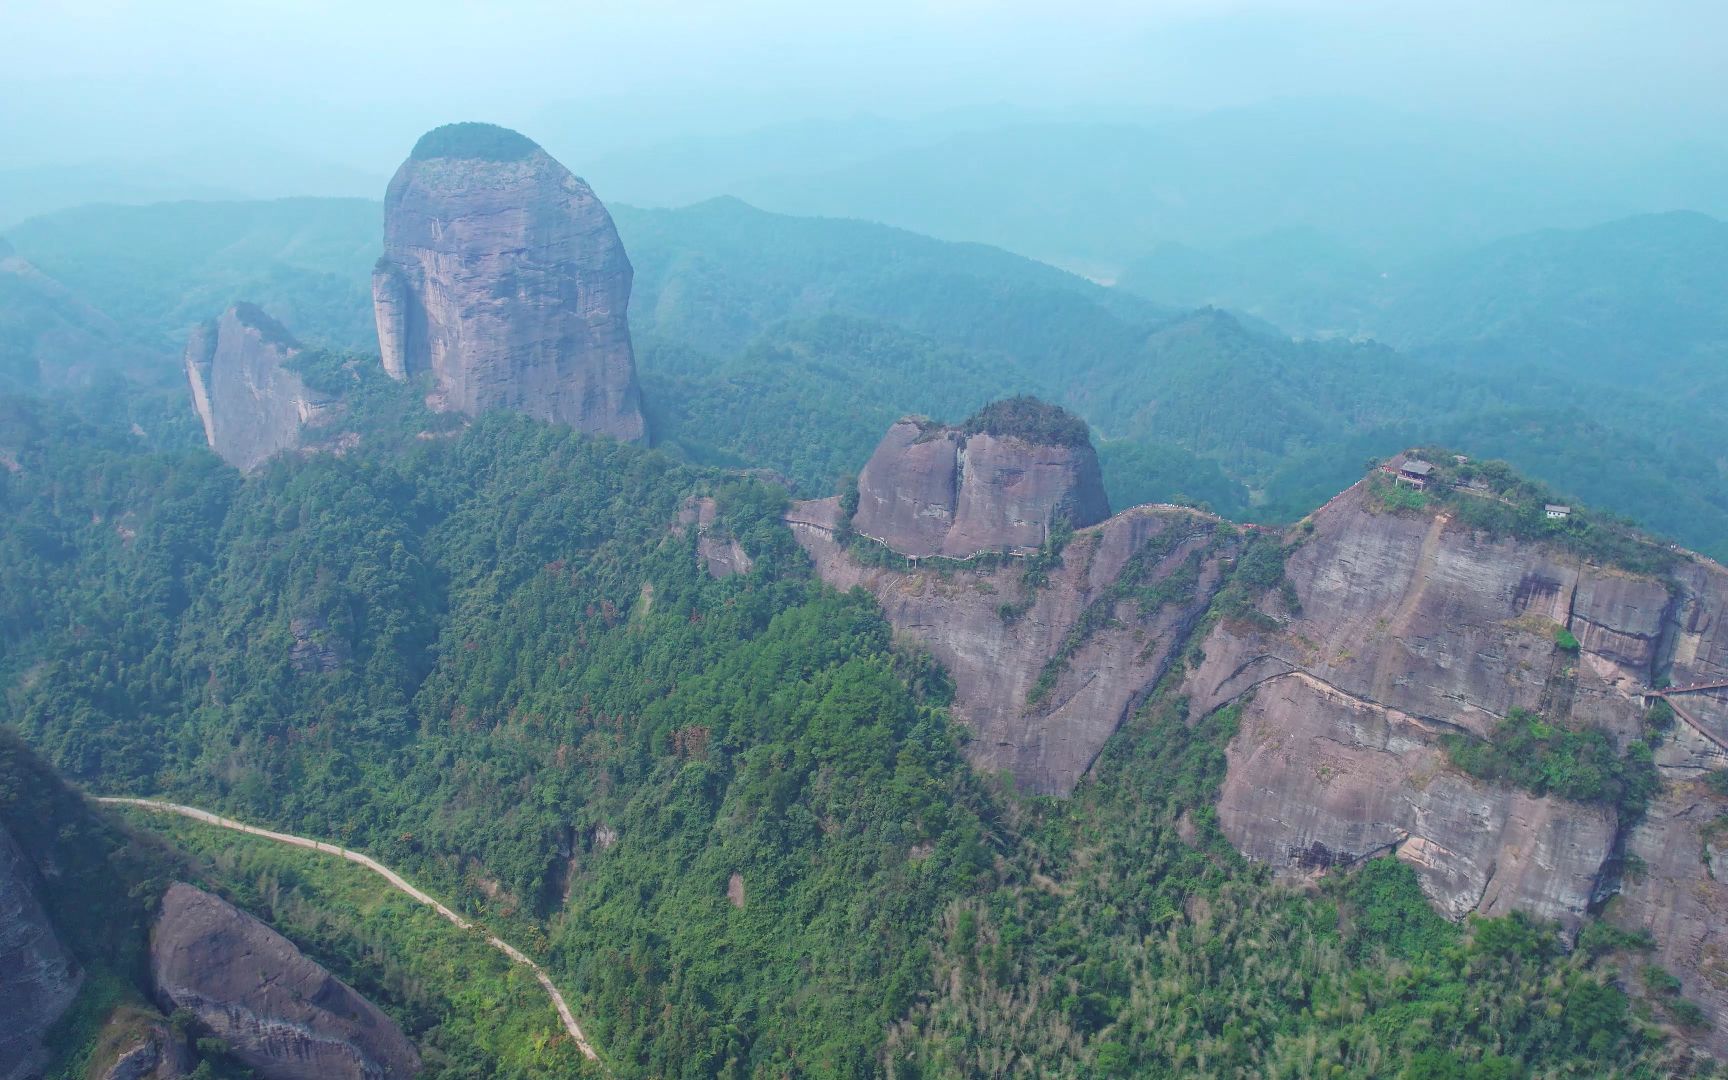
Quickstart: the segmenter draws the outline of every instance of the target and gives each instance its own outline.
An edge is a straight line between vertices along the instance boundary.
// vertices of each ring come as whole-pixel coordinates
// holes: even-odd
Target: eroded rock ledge
[[[973,732],[966,756],[981,771],[1009,774],[1018,786],[1033,793],[1067,795],[1090,767],[1110,735],[1161,679],[1221,582],[1239,538],[1212,516],[1179,508],[1140,508],[1111,517],[1085,424],[1064,410],[1027,397],[993,403],[959,426],[906,417],[892,426],[859,476],[855,511],[839,497],[796,504],[786,517],[823,579],[841,589],[862,586],[876,596],[895,630],[931,652],[955,679],[954,715]],[[855,557],[848,543],[877,543],[904,559],[885,565]]]
[[[1218,805],[1220,827],[1241,852],[1296,880],[1383,854],[1406,861],[1438,909],[1452,917],[1529,912],[1575,932],[1589,911],[1656,936],[1659,957],[1715,1024],[1703,1041],[1728,1053],[1728,883],[1718,883],[1719,849],[1728,849],[1728,803],[1700,778],[1728,764],[1728,659],[1728,569],[1683,551],[1659,577],[1599,564],[1547,543],[1489,536],[1455,521],[1444,505],[1395,513],[1358,484],[1286,535],[1285,581],[1253,600],[1249,615],[1200,620],[1246,539],[1227,523],[1178,507],[1138,507],[1078,530],[1039,586],[1012,556],[964,560],[979,551],[1029,553],[1044,533],[1015,533],[1015,523],[1051,514],[1073,488],[1050,482],[1024,511],[991,518],[961,513],[963,434],[921,420],[897,423],[861,477],[857,515],[845,521],[840,498],[794,505],[787,520],[826,582],[870,590],[899,634],[931,651],[956,680],[955,716],[974,733],[966,754],[979,769],[1010,772],[1022,788],[1046,795],[1069,793],[1110,736],[1182,652],[1196,659],[1179,684],[1195,722],[1229,706],[1239,710]],[[1541,796],[1458,770],[1441,740],[1450,733],[1485,737],[1516,708],[1562,725],[1602,729],[1623,746],[1641,738],[1651,686],[1691,688],[1669,698],[1679,715],[1655,755],[1665,790],[1640,822],[1621,821],[1612,807]],[[873,535],[911,561],[879,558],[852,533]],[[1164,581],[1152,610],[1127,600]]]

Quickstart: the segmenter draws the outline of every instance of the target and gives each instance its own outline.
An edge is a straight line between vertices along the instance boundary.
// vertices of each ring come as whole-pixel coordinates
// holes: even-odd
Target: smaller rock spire
[[[1027,396],[993,403],[959,426],[940,425],[922,417],[905,417],[890,428],[859,477],[854,529],[907,556],[967,558],[983,552],[1030,553],[1043,545],[1058,522],[1076,528],[1093,525],[1110,516],[1099,467],[1085,423],[1067,411]]]

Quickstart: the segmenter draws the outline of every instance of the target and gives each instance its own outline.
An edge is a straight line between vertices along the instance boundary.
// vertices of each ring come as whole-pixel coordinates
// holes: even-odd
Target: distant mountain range
[[[1650,215],[1583,230],[1526,234],[1381,279],[1337,253],[1312,286],[1331,306],[1336,340],[1289,341],[1270,327],[1288,312],[1249,288],[1257,279],[1214,276],[1231,290],[1182,292],[1180,274],[1135,273],[1114,289],[989,246],[948,242],[861,221],[779,216],[727,198],[679,210],[612,209],[637,275],[630,312],[653,437],[699,461],[774,468],[810,494],[826,494],[898,414],[921,411],[951,421],[1006,393],[1031,392],[1073,407],[1094,427],[1113,504],[1197,498],[1232,516],[1288,521],[1358,476],[1363,458],[1430,441],[1508,458],[1546,482],[1706,550],[1728,554],[1728,456],[1721,359],[1728,342],[1728,290],[1721,288],[1723,222],[1700,214]],[[37,218],[9,234],[21,257],[116,326],[126,344],[160,357],[165,381],[178,391],[178,357],[189,329],[237,300],[252,300],[309,344],[375,352],[368,277],[379,250],[379,205],[366,200],[300,200],[91,208]],[[14,329],[11,354],[43,355],[40,331]],[[1310,240],[1287,234],[1284,266],[1299,265]],[[1354,339],[1380,332],[1405,351]],[[1249,314],[1191,310],[1208,300]],[[88,348],[62,350],[88,366]]]

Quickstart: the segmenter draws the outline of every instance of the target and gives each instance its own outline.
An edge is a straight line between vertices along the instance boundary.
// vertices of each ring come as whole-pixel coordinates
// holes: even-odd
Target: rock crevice
[[[858,477],[858,506],[850,524],[859,533],[877,540],[903,556],[966,559],[988,552],[1024,554],[1039,550],[1059,524],[1078,529],[1100,523],[1110,515],[1096,456],[1090,444],[1054,445],[1019,437],[938,425],[919,418],[905,418],[891,427]]]

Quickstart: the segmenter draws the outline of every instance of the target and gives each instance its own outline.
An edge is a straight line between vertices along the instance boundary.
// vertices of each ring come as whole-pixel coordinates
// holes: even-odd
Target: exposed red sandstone
[[[385,207],[385,251],[374,273],[374,298],[383,367],[397,380],[430,372],[434,407],[469,414],[506,408],[628,441],[642,440],[645,432],[627,317],[633,271],[609,214],[588,185],[522,135],[489,125],[463,124],[437,129],[423,138],[389,184]]]

